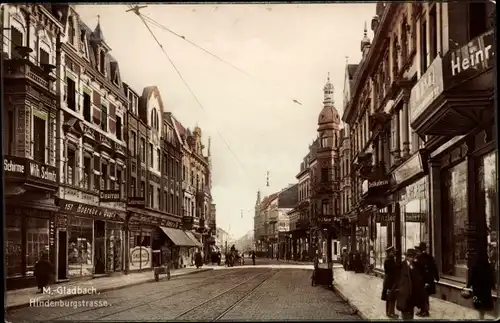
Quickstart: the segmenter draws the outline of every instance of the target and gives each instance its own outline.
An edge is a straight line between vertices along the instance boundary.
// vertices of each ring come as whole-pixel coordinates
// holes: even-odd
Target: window
[[[45,163],[46,149],[46,120],[43,119],[36,115],[33,115],[33,134],[37,134],[33,136],[34,156],[34,160],[35,160],[41,163]]]
[[[74,45],[75,31],[74,25],[73,22],[73,17],[70,17],[68,20],[68,40],[71,45]]]
[[[68,78],[66,78],[67,86],[66,103],[67,101],[68,108],[74,111],[76,111],[76,88],[75,83],[72,79]]]
[[[427,27],[426,20],[422,18],[420,25],[420,61],[421,75],[423,75],[427,69],[428,68],[428,64],[427,33]]]
[[[103,105],[101,105],[101,125],[100,123],[101,128],[103,131],[107,131],[108,119],[107,107]]]
[[[149,156],[148,165],[149,167],[153,167],[154,165],[154,155],[153,157],[154,153],[153,146],[150,142],[148,146],[149,150]]]
[[[100,72],[103,74],[105,74],[105,53],[102,51],[100,51],[99,60]]]
[[[140,142],[141,158],[141,162],[144,163],[146,162],[146,146],[145,139],[141,137]]]
[[[175,165],[174,162],[174,158],[172,157],[170,158],[169,171],[169,177],[172,178],[174,177],[174,169]]]
[[[487,31],[488,27],[487,18],[487,6],[486,2],[476,2],[468,4],[469,8],[469,41]]]
[[[120,197],[122,197],[124,196],[123,187],[122,171],[121,169],[117,169],[116,172],[116,178],[117,188],[120,192]]]
[[[467,197],[468,193],[467,180],[467,162],[465,161],[447,170],[444,170],[442,176],[443,188],[443,220],[442,227],[447,229],[442,232],[443,260],[443,273],[449,275],[458,277],[465,280],[467,276],[467,251],[468,201]]]
[[[90,189],[91,185],[91,158],[87,156],[85,157],[84,158],[84,167],[83,171],[84,175],[83,182],[83,187],[87,189]]]
[[[141,189],[140,193],[140,197],[145,197],[145,182],[143,181],[141,181],[141,186],[140,191]]]
[[[438,54],[438,50],[437,45],[438,45],[437,32],[438,34],[437,25],[437,18],[436,5],[433,5],[431,10],[429,14],[429,25],[430,47],[430,62],[432,62],[437,55]]]
[[[77,181],[76,176],[77,178],[76,159],[76,150],[73,148],[68,147],[67,150],[67,166],[66,179],[66,183],[70,185],[77,185]]]
[[[159,209],[161,208],[161,192],[160,188],[157,188],[156,200],[157,200],[156,204],[156,208]]]
[[[323,135],[321,138],[321,148],[325,148],[328,147],[328,137],[327,139],[326,135]]]
[[[34,269],[35,263],[39,260],[41,252],[49,252],[49,221],[45,219],[33,218],[27,218],[26,237],[26,275],[31,277],[34,273]]]
[[[408,44],[408,32],[409,26],[407,22],[407,17],[404,17],[402,21],[401,28],[401,52],[402,64],[405,64],[408,56],[409,47]]]
[[[168,195],[166,191],[164,191],[163,196],[163,206],[162,204],[163,208],[162,209],[166,212],[168,212],[167,205],[168,199]]]
[[[24,44],[23,39],[23,35],[20,31],[13,27],[11,27],[11,58],[13,59],[20,58],[20,55],[16,47],[25,45]]]
[[[165,176],[168,174],[166,173],[167,169],[168,158],[167,154],[163,154],[163,158],[162,169],[161,171],[164,176]]]
[[[8,145],[7,154],[13,155],[14,153],[14,145],[15,139],[14,128],[15,128],[14,124],[15,120],[14,117],[14,113],[11,109],[8,112],[8,128],[7,139]]]
[[[130,177],[130,196],[135,197],[136,195],[136,178],[134,177]]]
[[[149,189],[148,193],[149,199],[149,207],[152,208],[153,208],[154,199],[154,195],[153,186],[151,185],[149,185]]]
[[[130,135],[131,140],[130,145],[130,149],[134,158],[136,157],[136,136],[137,136],[135,132],[131,131],[131,137]]]
[[[93,264],[94,260],[92,256],[93,246],[94,248],[93,239],[93,220],[84,218],[72,217],[68,219],[68,271],[69,277],[82,276],[88,276],[92,275],[94,267]]]
[[[95,190],[99,190],[100,188],[100,174],[101,168],[100,157],[98,156],[94,156],[94,183],[93,185]]]
[[[159,122],[158,113],[156,109],[154,107],[151,112],[151,116],[150,120],[152,128],[157,131],[159,130]]]
[[[323,216],[328,215],[330,215],[329,205],[329,201],[327,200],[323,200],[322,203],[322,214]]]
[[[122,140],[122,121],[120,116],[116,116],[116,135],[118,140]]]
[[[161,169],[161,154],[160,149],[157,149],[157,161],[156,168],[159,172]]]
[[[173,213],[174,196],[174,194],[172,193],[170,193],[169,207],[169,211],[167,212],[172,213]],[[194,209],[194,206],[193,207]]]
[[[109,188],[109,181],[108,166],[107,164],[103,162],[101,165],[101,171],[102,173],[100,187],[101,190],[104,190]]]
[[[44,50],[40,48],[39,51],[39,64],[41,65],[46,64],[50,64],[50,57],[49,53]]]
[[[83,95],[83,112],[84,120],[90,122],[91,120],[91,99],[90,95],[84,92]]]
[[[329,169],[327,168],[322,168],[321,171],[321,180],[322,182],[326,182],[329,181]]]

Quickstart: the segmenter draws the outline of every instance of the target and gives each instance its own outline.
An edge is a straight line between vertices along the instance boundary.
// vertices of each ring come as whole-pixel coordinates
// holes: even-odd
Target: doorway
[[[57,258],[58,266],[57,279],[60,280],[66,280],[67,278],[67,258],[68,254],[67,249],[67,231],[58,231],[58,253]]]
[[[339,259],[340,254],[339,241],[337,240],[333,240],[332,243],[333,259],[331,260],[336,261],[340,260]]]
[[[94,269],[94,273],[98,275],[105,274],[105,259],[106,261],[105,252],[105,222],[101,220],[96,220],[94,223],[95,246],[94,259],[95,268]]]

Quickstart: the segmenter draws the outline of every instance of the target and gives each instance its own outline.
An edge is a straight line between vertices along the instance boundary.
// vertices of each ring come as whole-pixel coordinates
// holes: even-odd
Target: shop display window
[[[6,219],[6,226],[5,249],[6,274],[8,278],[13,277],[18,277],[23,275],[22,256],[22,243],[23,239],[22,234],[22,218],[17,216],[12,216],[7,214]]]
[[[93,269],[93,260],[92,256],[93,250],[93,220],[83,218],[71,217],[68,226],[68,267],[69,277],[87,276],[92,275]]]
[[[468,169],[466,160],[449,169],[444,170],[442,175],[443,202],[442,225],[443,229],[442,233],[443,259],[443,273],[452,276],[459,278],[461,281],[465,281],[467,274],[467,240],[468,218],[468,194],[467,175]]]
[[[386,254],[385,251],[388,247],[387,242],[387,226],[380,223],[376,223],[376,236],[374,249],[375,255],[375,267],[379,269],[383,270],[384,263]]]
[[[106,245],[107,249],[106,254],[106,271],[111,272],[122,271],[122,258],[123,254],[122,243],[122,229],[111,228],[106,229]],[[117,226],[116,225],[108,222],[109,227]]]
[[[138,270],[151,268],[152,264],[152,259],[153,255],[152,250],[152,232],[148,230],[138,230],[134,230],[129,232],[130,237],[129,240],[129,262],[129,266],[130,270]]]
[[[479,168],[479,174],[480,188],[478,193],[480,194],[479,202],[484,211],[486,231],[486,244],[489,261],[492,268],[495,272],[494,278],[498,277],[498,268],[497,259],[498,249],[497,242],[498,228],[499,224],[496,204],[497,203],[498,191],[496,185],[496,152],[494,151],[484,156],[481,160]]]
[[[40,258],[41,252],[49,252],[49,219],[31,218],[26,218],[26,275],[31,277],[34,273],[34,267],[36,263]]]

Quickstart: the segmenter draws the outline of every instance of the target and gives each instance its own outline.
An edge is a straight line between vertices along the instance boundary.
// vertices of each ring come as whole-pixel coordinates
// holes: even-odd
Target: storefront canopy
[[[199,242],[199,240],[194,236],[192,232],[186,231],[185,230],[185,234],[195,243],[197,247],[201,247],[203,246],[201,242]]]
[[[177,229],[164,227],[160,226],[160,228],[176,246],[193,247],[198,247],[198,244],[187,235],[184,231]]]

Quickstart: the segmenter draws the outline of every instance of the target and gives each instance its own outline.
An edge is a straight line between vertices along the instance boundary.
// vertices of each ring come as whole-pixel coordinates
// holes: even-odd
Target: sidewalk
[[[130,287],[154,281],[154,276],[152,270],[144,272],[97,278],[93,279],[77,280],[51,285],[52,288],[59,287],[67,288],[78,287],[83,289],[95,287],[99,292],[103,292]],[[65,299],[80,296],[82,295],[69,295],[61,293],[53,293],[53,295],[43,294],[35,294],[39,290],[35,287],[13,290],[6,292],[6,309],[10,310],[29,306],[31,299],[37,298],[42,301],[47,300]],[[192,267],[171,270],[171,278],[213,270],[215,266],[205,265],[200,269]],[[162,274],[159,281],[166,279]]]
[[[359,315],[366,320],[389,320],[385,315],[385,302],[381,300],[382,279],[374,276],[346,271],[342,268],[334,268],[334,287],[341,297],[357,310]],[[430,317],[424,318],[414,316],[418,320],[478,320],[478,312],[474,309],[461,306],[457,304],[431,297],[430,300]],[[484,319],[491,320],[495,318],[491,315],[486,315]],[[396,314],[401,314],[396,310]]]

